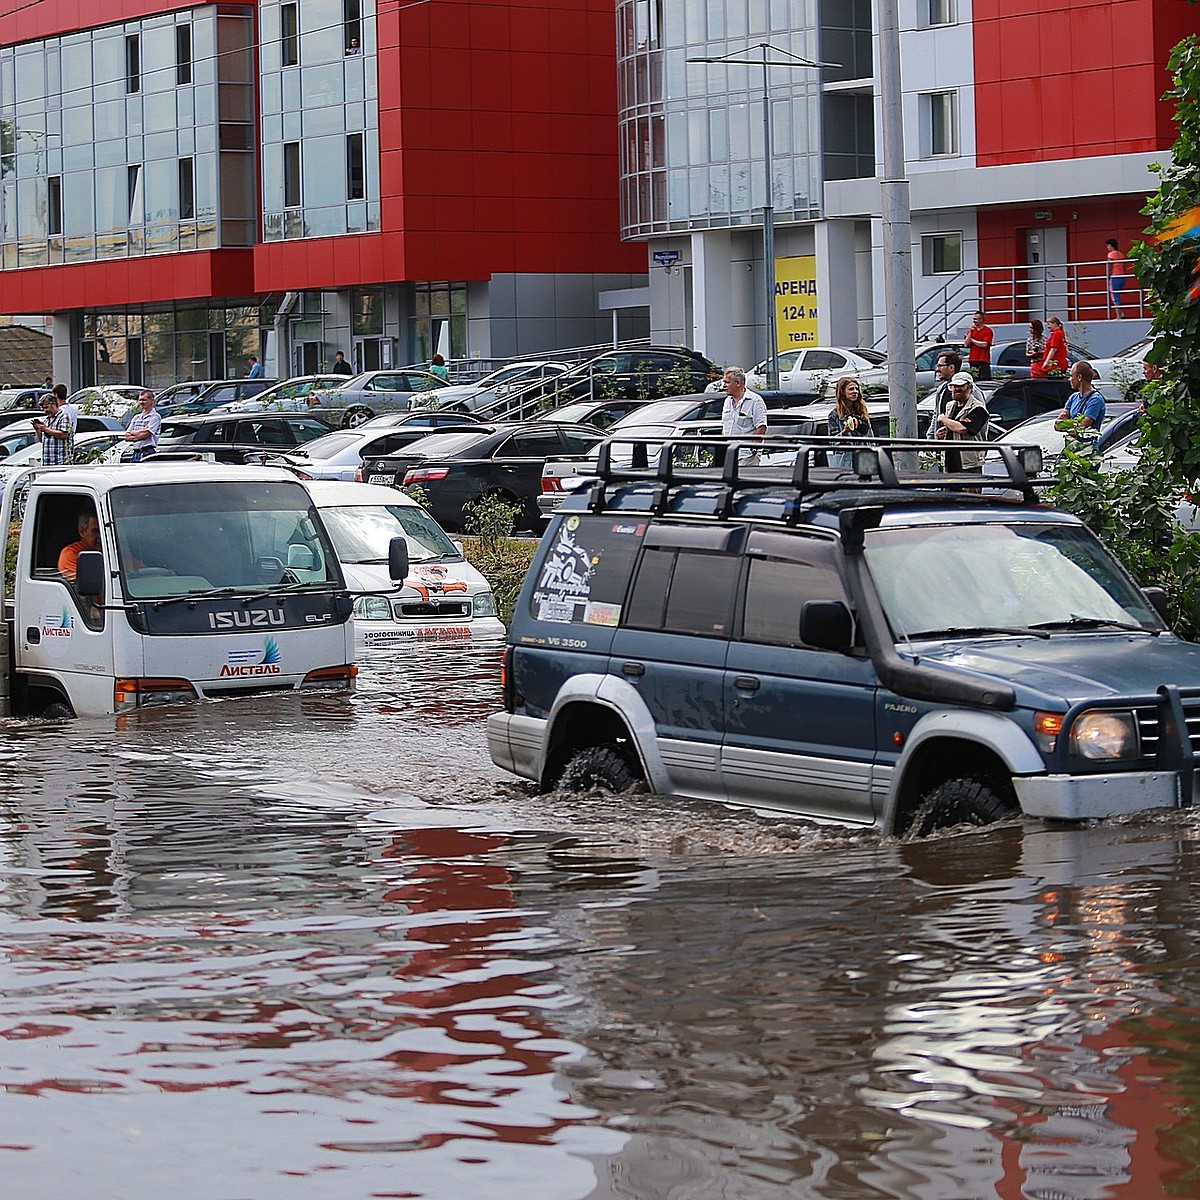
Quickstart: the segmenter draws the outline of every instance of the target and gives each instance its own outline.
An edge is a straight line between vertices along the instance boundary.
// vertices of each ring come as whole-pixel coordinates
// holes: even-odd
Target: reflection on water
[[[427,647],[366,664],[356,693],[216,703],[62,726],[12,723],[0,729],[0,1151],[7,1195],[33,1198],[145,1196],[207,1199],[402,1196],[457,1200],[473,1191],[494,1200],[658,1197],[1138,1197],[1197,1194],[1197,823],[1190,814],[1077,830],[1012,827],[909,846],[658,797],[539,796],[503,780],[487,758],[481,721],[495,705],[497,648]]]

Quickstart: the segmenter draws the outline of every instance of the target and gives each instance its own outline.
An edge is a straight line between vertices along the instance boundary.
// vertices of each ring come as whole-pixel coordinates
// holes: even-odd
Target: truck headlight
[[[493,617],[497,615],[495,602],[493,594],[489,591],[475,595],[472,600],[472,617]]]
[[[358,620],[389,620],[393,617],[391,607],[387,598],[380,596],[360,596],[355,599],[353,611],[353,617]]]
[[[1129,759],[1138,754],[1138,737],[1135,719],[1132,713],[1097,711],[1083,714],[1072,723],[1070,738],[1071,753],[1090,760]]]

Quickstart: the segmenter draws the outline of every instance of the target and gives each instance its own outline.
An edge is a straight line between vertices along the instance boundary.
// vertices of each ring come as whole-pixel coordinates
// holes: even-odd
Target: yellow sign
[[[812,255],[775,259],[775,295],[778,350],[783,351],[818,344],[818,300],[816,274],[816,258]]]

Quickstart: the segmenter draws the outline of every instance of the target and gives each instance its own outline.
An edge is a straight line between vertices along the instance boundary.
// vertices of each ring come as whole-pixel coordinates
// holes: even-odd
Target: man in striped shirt
[[[40,405],[48,420],[34,420],[33,424],[42,445],[42,463],[48,466],[65,465],[71,462],[73,457],[73,442],[76,425],[71,411],[61,404],[57,396],[53,393],[42,397]]]

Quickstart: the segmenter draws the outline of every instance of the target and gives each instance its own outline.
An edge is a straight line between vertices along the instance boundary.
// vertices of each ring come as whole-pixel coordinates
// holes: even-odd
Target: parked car
[[[919,396],[937,386],[936,363],[942,353],[952,351],[958,354],[966,368],[967,360],[967,347],[959,342],[926,342],[918,345],[916,352],[916,379]],[[994,342],[992,350],[992,369],[993,381],[1030,377],[1029,361],[1025,355],[1026,341]],[[886,367],[878,367],[866,372],[858,372],[860,384],[871,389],[886,388],[888,384]],[[1087,350],[1069,342],[1068,353],[1071,363],[1087,356]]]
[[[416,441],[428,436],[431,430],[429,425],[412,425],[376,428],[371,422],[352,429],[343,428],[331,431],[268,461],[267,465],[288,467],[305,479],[327,479],[362,482],[364,474],[364,459],[394,454]],[[463,424],[446,428],[469,430],[472,426]]]
[[[623,418],[645,407],[650,401],[626,398],[600,401],[584,400],[574,401],[540,414],[537,419],[545,421],[586,424],[604,430]]]
[[[1041,450],[1043,469],[1052,471],[1057,460],[1063,455],[1070,434],[1055,428],[1060,411],[1056,409],[1032,417],[1014,427],[995,440],[999,443],[1013,446],[1036,445]],[[1138,419],[1142,410],[1135,402],[1106,400],[1107,417],[1094,441],[1096,452],[1102,454],[1121,445],[1136,435]],[[984,475],[1000,475],[1007,472],[998,452],[992,451],[984,461]]]
[[[779,373],[779,390],[821,394],[827,381],[847,373],[870,370],[884,363],[887,355],[877,350],[865,348],[846,349],[838,347],[815,347],[780,352],[777,362]],[[755,392],[767,387],[768,362],[765,360],[747,372],[747,386]]]
[[[539,360],[510,363],[493,371],[471,384],[444,386],[433,390],[422,401],[430,407],[452,408],[462,412],[473,413],[483,409],[515,388],[536,383],[557,376],[569,369],[566,363]]]
[[[1013,817],[1077,821],[1190,804],[1194,785],[1188,721],[1200,719],[1200,647],[1176,639],[1164,622],[1162,591],[1140,589],[1077,517],[1042,506],[1026,486],[1020,502],[974,494],[971,477],[907,475],[882,448],[876,473],[849,490],[841,479],[806,475],[726,472],[723,503],[702,476],[674,480],[648,505],[650,483],[618,467],[601,473],[602,488],[569,497],[541,541],[510,623],[502,711],[487,721],[492,761],[542,788],[623,790],[642,782],[653,793],[713,800],[908,836]],[[1020,487],[1038,457],[1035,450],[1011,466],[1009,482]]]
[[[1155,339],[1150,337],[1141,339],[1110,357],[1089,360],[1099,379],[1115,382],[1128,391],[1132,389],[1137,390],[1144,381],[1143,364],[1148,354],[1154,345]]]
[[[355,642],[364,649],[421,641],[457,641],[504,636],[491,587],[421,505],[397,489],[316,479],[307,485],[336,550],[350,591],[354,594]],[[389,578],[389,547],[394,537],[403,537],[408,546],[409,571],[401,582]]]
[[[458,429],[479,423],[479,418],[452,410],[430,409],[422,408],[408,411],[401,411],[379,414],[356,428],[361,430],[372,429],[389,429],[399,427],[410,427],[415,436],[424,436],[435,429],[444,428]]]
[[[310,395],[310,406],[336,426],[358,426],[382,411],[407,410],[414,407],[413,398],[428,392],[446,385],[441,378],[430,373],[411,369],[369,371],[345,378],[342,384],[314,390]]]
[[[41,398],[52,390],[39,385],[34,387],[12,387],[0,389],[0,411],[10,409],[37,408],[40,404]]]
[[[202,414],[256,396],[280,381],[264,378],[239,378],[223,380],[208,381],[203,388],[191,395],[186,395],[186,390],[196,386],[192,384],[180,385],[185,391],[179,392],[168,389],[156,397],[155,406],[161,415],[185,415]]]
[[[498,404],[525,406],[526,417],[548,397],[550,406],[558,406],[577,399],[654,398],[700,392],[723,374],[721,368],[699,353],[683,347],[652,347],[607,351],[547,381],[524,388],[516,387]]]
[[[517,528],[537,529],[541,524],[537,506],[543,463],[549,458],[584,453],[604,436],[592,427],[536,421],[480,424],[468,431],[436,433],[413,443],[397,455],[364,460],[366,482],[387,485],[419,485],[429,501],[427,508],[443,529],[462,530],[469,507],[482,497],[495,497],[518,508]]]
[[[110,427],[92,428],[76,434],[74,441],[74,463],[99,460],[116,445],[124,445],[124,430],[119,426],[115,429]],[[0,473],[9,474],[21,468],[36,465],[41,462],[41,444],[35,441],[14,450],[0,458]],[[92,418],[92,420],[108,420],[108,418]]]
[[[982,383],[977,386],[986,403],[993,422],[1007,431],[1030,417],[1046,412],[1057,412],[1065,406],[1074,389],[1067,377],[1016,378],[997,383]],[[1098,382],[1095,386],[1105,397],[1106,405],[1123,401],[1121,389],[1114,384]]]
[[[338,386],[346,377],[334,374],[317,374],[295,377],[274,383],[244,398],[229,402],[221,407],[232,412],[279,411],[308,411],[311,407],[310,398],[313,392],[326,388]]]
[[[202,454],[222,463],[244,463],[247,455],[265,450],[277,452],[296,447],[330,432],[332,426],[311,414],[283,413],[257,414],[212,414],[183,417],[166,417],[162,421],[158,446],[159,457],[175,451]],[[131,443],[120,457],[126,458],[133,453]]]
[[[68,396],[67,403],[74,405],[80,414],[103,415],[126,419],[131,416],[143,387],[135,385],[122,385],[89,386],[79,389]]]
[[[31,427],[34,414],[30,413],[30,425],[24,426],[18,423],[0,428],[0,459],[9,460],[26,448],[39,442],[37,432]],[[107,431],[122,433],[124,428],[118,418],[86,414],[82,414],[77,418],[75,442],[79,443],[80,435],[84,434]],[[39,411],[36,415],[38,419],[43,419],[44,415]],[[34,461],[40,461],[40,454],[34,457]]]

